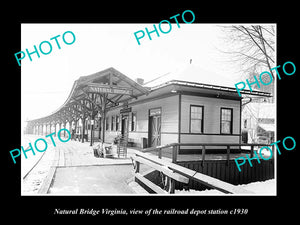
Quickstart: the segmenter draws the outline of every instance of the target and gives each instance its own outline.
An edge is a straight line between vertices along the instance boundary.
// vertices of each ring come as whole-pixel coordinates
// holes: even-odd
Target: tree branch
[[[268,58],[274,63],[273,59],[268,56],[268,55],[260,46],[254,39],[251,35],[251,33],[243,26],[242,26],[248,34],[249,36],[256,45],[262,52],[264,54],[266,54],[264,55]]]

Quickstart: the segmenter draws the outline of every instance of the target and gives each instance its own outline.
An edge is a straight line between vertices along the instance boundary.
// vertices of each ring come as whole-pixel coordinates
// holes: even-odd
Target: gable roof
[[[233,92],[237,93],[236,86],[235,88],[235,83],[232,78],[229,78],[224,76],[204,69],[199,66],[191,64],[187,64],[187,65],[180,69],[175,70],[172,72],[167,73],[159,77],[145,83],[147,86],[151,87],[151,90],[155,90],[162,87],[173,84],[189,87],[205,89],[210,89],[218,91]],[[246,88],[239,93],[247,95],[255,95],[265,97],[271,97],[271,93],[256,90],[250,91],[251,90]]]
[[[175,69],[172,71],[161,76],[160,77],[147,82],[146,83],[147,86],[153,87],[169,81],[172,80],[176,80],[187,81],[197,83],[222,86],[234,87],[234,83],[233,83],[232,79],[216,73],[205,69],[197,65],[193,64],[186,64],[186,65],[179,69]]]

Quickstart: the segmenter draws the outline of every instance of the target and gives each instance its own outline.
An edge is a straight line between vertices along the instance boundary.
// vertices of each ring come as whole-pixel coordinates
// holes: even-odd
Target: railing
[[[141,182],[156,193],[162,194],[169,193],[174,193],[175,189],[175,181],[187,184],[190,179],[203,184],[206,186],[216,189],[224,193],[241,194],[254,194],[252,192],[231,184],[212,177],[198,172],[184,167],[176,164],[179,146],[202,146],[202,163],[205,159],[206,146],[227,146],[227,159],[229,162],[230,154],[230,146],[250,146],[251,155],[253,156],[254,146],[265,146],[267,145],[255,144],[236,144],[220,143],[216,144],[206,143],[174,143],[171,144],[144,149],[143,152],[136,151],[134,156],[132,158],[134,162],[135,174],[135,180]],[[165,176],[164,189],[149,180],[143,176],[140,172],[140,163],[145,164],[160,172]],[[172,148],[172,163],[168,160],[162,158],[162,150],[167,148]],[[158,157],[147,152],[158,151]]]
[[[190,180],[188,178],[178,173],[166,166],[165,165],[166,161],[155,157],[155,156],[149,154],[136,151],[135,156],[131,156],[134,162],[135,174],[135,181],[139,180],[141,182],[156,193],[161,194],[174,193],[175,191],[175,181],[176,181],[187,184]],[[161,176],[164,176],[163,183],[163,188],[162,188],[156,184],[155,184],[143,176],[140,172],[140,163],[145,164],[160,172],[161,172]]]
[[[142,152],[153,152],[157,151],[158,153],[158,158],[162,158],[162,150],[168,148],[172,148],[172,158],[171,158],[173,163],[176,163],[177,161],[179,149],[180,146],[191,147],[195,147],[199,146],[202,147],[201,158],[202,164],[203,164],[205,160],[206,150],[206,146],[222,147],[222,146],[226,147],[226,155],[227,165],[229,164],[230,154],[231,154],[231,150],[230,146],[240,147],[245,146],[251,147],[250,148],[250,157],[252,158],[254,154],[254,147],[257,146],[268,146],[270,145],[258,144],[251,144],[223,143],[172,143],[166,145],[148,148],[142,150]],[[274,151],[274,145],[272,145],[272,151]]]

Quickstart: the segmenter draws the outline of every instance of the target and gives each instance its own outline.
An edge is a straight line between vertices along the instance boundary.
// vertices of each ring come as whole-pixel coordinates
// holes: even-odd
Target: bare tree
[[[227,46],[228,50],[222,51],[231,55],[231,61],[235,63],[239,63],[241,68],[243,72],[247,73],[260,70],[264,67],[267,67],[274,79],[274,72],[270,69],[275,66],[275,29],[274,25],[251,25],[247,26],[243,25],[234,25],[232,26],[222,26],[226,33],[229,41],[226,43],[230,44]]]

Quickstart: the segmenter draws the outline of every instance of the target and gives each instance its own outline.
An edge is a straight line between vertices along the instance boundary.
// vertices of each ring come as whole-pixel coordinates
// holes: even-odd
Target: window
[[[232,111],[234,110],[227,108],[221,108],[221,134],[232,134],[232,119],[233,114]]]
[[[136,131],[136,113],[132,113],[131,120],[131,131]]]
[[[115,118],[113,115],[111,118],[111,131],[113,131],[115,127]]]
[[[190,108],[190,133],[203,133],[203,106],[195,106],[191,105]]]
[[[119,115],[116,115],[116,131],[119,131],[120,117]]]

